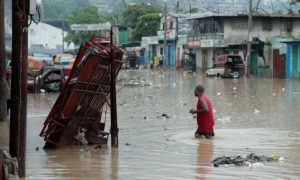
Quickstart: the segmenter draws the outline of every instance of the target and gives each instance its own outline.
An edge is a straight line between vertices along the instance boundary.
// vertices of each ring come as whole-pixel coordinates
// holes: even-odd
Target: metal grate
[[[123,51],[115,46],[111,46],[107,39],[99,36],[94,36],[83,45],[81,46],[66,85],[61,93],[44,123],[44,127],[39,135],[45,137],[46,145],[49,144],[56,147],[61,146],[72,140],[77,131],[78,127],[82,124],[88,121],[97,121],[100,125],[103,108],[106,103],[109,104],[107,100],[110,89],[110,59],[109,52],[111,48],[113,48],[116,67],[116,76],[123,65],[122,64]]]

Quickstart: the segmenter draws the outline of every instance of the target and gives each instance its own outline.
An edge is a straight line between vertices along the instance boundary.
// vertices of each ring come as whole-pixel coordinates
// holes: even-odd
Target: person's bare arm
[[[199,101],[203,108],[198,110],[194,109],[191,109],[190,112],[192,114],[201,114],[207,112],[209,112],[208,106],[206,102],[207,101],[205,101],[201,99]]]

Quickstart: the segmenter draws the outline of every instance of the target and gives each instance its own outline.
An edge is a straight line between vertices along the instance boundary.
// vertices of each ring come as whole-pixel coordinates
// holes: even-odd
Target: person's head
[[[204,91],[204,86],[203,85],[199,85],[195,88],[194,92],[196,97],[197,96],[198,97],[203,95]]]

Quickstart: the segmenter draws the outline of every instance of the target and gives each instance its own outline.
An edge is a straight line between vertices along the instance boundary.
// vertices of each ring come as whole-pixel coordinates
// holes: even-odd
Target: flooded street
[[[55,150],[43,150],[44,140],[39,135],[44,122],[56,99],[59,94],[28,94],[28,101],[27,170],[27,179],[73,179],[77,180],[88,179],[162,179],[166,180],[185,179],[300,179],[300,80],[250,78],[233,79],[207,78],[198,74],[171,71],[148,70],[140,71],[130,70],[120,72],[120,76],[119,89],[117,94],[119,130],[119,149],[111,149],[109,140],[108,146],[100,149],[95,149],[91,146],[70,146]],[[213,104],[216,121],[215,128],[216,137],[212,139],[194,139],[194,132],[196,128],[196,121],[188,112],[191,107],[195,107],[197,100],[194,96],[194,87],[199,84],[203,84],[206,88],[205,92],[210,98]],[[277,154],[285,158],[284,162],[265,162],[259,167],[213,167],[211,161],[217,157],[227,155],[246,155],[252,152],[269,156]],[[131,78],[138,81],[122,87]],[[162,117],[161,114],[167,114],[169,118]]]

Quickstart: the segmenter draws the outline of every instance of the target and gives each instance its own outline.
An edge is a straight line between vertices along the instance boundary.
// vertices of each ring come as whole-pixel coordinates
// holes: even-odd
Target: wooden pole
[[[251,40],[250,36],[252,37],[252,0],[249,0],[248,17],[248,35],[247,52],[248,56],[247,57],[247,59],[246,74],[249,78],[250,74],[251,56],[252,46],[251,48],[252,39]]]
[[[167,2],[165,2],[164,13],[164,27],[163,25],[164,29],[164,56],[163,67],[166,67],[167,57],[167,26],[168,28],[167,23]]]
[[[111,73],[110,71],[111,78],[110,91],[111,109],[111,146],[114,147],[118,147],[118,129],[117,114],[116,95],[115,75],[115,60],[113,46],[114,45],[113,40],[113,26],[111,27],[110,40],[111,47],[110,50],[110,65]]]
[[[18,157],[19,153],[18,151],[19,149],[19,128],[20,116],[21,94],[21,72],[21,50],[22,32],[22,28],[21,15],[19,10],[20,6],[20,5],[19,1],[12,1],[12,60],[11,83],[11,112],[12,112],[10,116],[10,140],[9,145],[10,155],[13,157]]]
[[[3,121],[5,121],[7,116],[7,94],[8,92],[6,80],[6,64],[5,49],[5,45],[4,20],[4,1],[1,0],[0,3],[0,122]]]
[[[28,61],[28,39],[27,22],[27,15],[24,22],[23,22],[22,43],[22,58],[21,79],[21,103],[19,129],[19,134],[20,138],[19,143],[19,155],[18,160],[19,172],[19,176],[21,177],[25,177],[26,161],[26,152],[27,122],[27,75],[28,69],[27,71]]]

